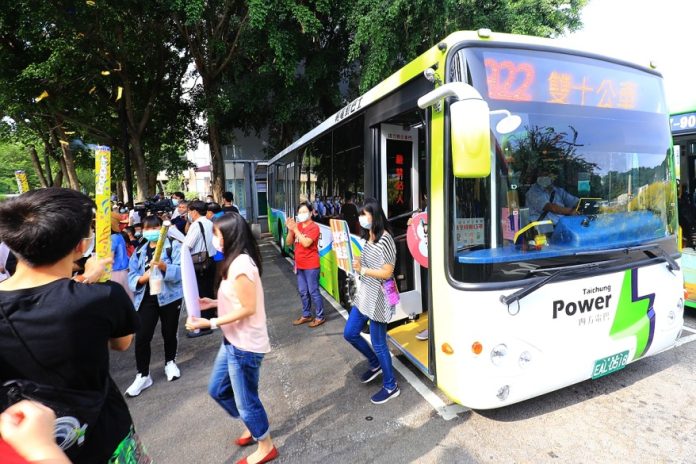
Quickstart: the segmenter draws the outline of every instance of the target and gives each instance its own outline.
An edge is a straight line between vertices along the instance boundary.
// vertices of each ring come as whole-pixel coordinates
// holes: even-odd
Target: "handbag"
[[[395,279],[392,277],[388,279],[383,281],[382,286],[387,304],[390,306],[396,306],[400,301],[400,297],[396,283]]]
[[[204,242],[205,250],[200,252],[191,254],[194,270],[198,273],[202,273],[207,271],[211,264],[211,259],[208,251],[206,238],[204,229],[202,223],[198,222],[199,226],[201,230],[201,234],[203,242]]]
[[[88,428],[97,422],[107,397],[111,381],[106,377],[103,391],[78,390],[55,386],[66,382],[61,374],[43,365],[34,355],[17,331],[0,305],[0,312],[14,336],[19,342],[25,352],[31,360],[55,385],[49,385],[26,379],[14,379],[4,382],[0,389],[0,411],[4,411],[10,406],[24,399],[39,402],[53,410],[56,416],[54,432],[56,442],[71,460],[78,458]]]

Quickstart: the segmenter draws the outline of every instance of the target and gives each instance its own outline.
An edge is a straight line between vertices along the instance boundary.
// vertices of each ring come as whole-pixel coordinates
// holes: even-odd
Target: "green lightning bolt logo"
[[[655,330],[654,293],[638,297],[638,269],[625,270],[624,278],[617,310],[613,324],[610,331],[610,336],[615,339],[630,337],[635,337],[636,343],[633,360],[640,358],[649,349],[652,342]]]

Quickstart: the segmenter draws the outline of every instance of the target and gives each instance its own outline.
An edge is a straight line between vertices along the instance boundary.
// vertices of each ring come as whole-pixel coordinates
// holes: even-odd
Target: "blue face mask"
[[[147,241],[151,242],[155,242],[159,240],[160,234],[160,230],[158,229],[156,230],[147,230],[143,231],[143,236]]]
[[[172,199],[172,205],[174,206],[178,206],[179,202],[179,200],[177,199]]]

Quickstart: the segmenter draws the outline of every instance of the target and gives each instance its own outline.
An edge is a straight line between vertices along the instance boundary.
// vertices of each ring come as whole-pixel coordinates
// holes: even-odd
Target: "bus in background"
[[[619,370],[629,363],[673,347],[683,324],[683,284],[676,241],[677,221],[675,170],[662,77],[652,69],[578,50],[563,48],[554,40],[494,33],[484,30],[454,33],[327,119],[270,160],[268,168],[269,228],[284,252],[292,255],[292,244],[284,243],[286,220],[302,197],[314,203],[320,229],[321,285],[339,301],[345,274],[337,268],[329,221],[342,217],[347,197],[359,205],[367,196],[377,198],[386,212],[397,243],[398,259],[394,275],[402,298],[388,333],[390,342],[453,400],[474,409],[497,408]],[[420,210],[427,210],[426,260],[413,258],[405,242],[410,216]],[[362,247],[357,228],[350,226],[352,252],[358,256]],[[430,333],[426,341],[415,338],[426,327]]]
[[[670,125],[673,138],[673,146],[677,171],[676,177],[680,180],[679,191],[679,223],[682,235],[681,246],[684,281],[685,305],[696,310],[696,105],[678,109],[670,115]]]

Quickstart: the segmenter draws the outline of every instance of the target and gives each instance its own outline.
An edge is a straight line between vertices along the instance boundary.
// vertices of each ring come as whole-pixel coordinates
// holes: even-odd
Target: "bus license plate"
[[[625,351],[595,361],[592,375],[592,379],[596,379],[617,371],[625,367],[628,361],[629,351]]]

